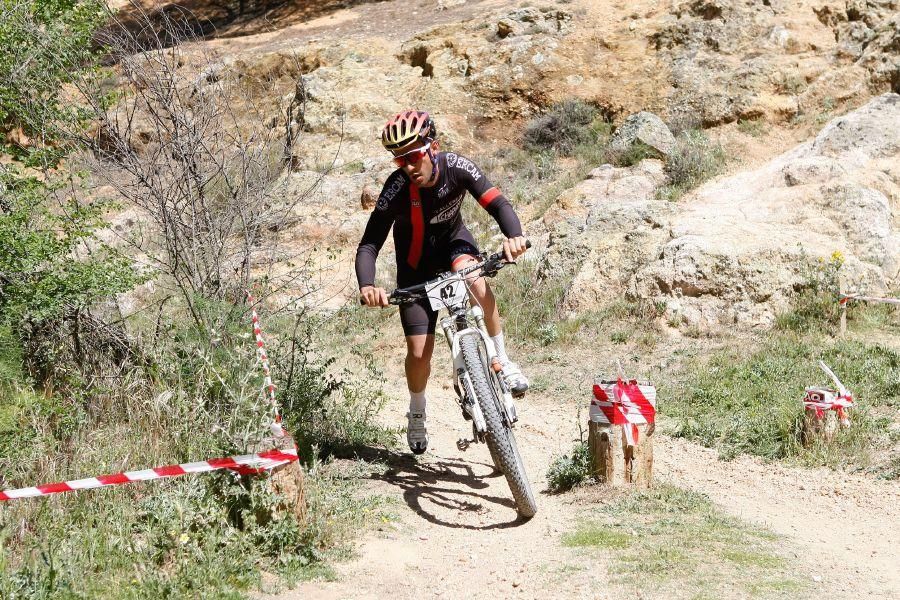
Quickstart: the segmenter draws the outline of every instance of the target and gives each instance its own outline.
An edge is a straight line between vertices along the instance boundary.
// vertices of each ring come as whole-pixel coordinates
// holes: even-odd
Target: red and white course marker
[[[635,380],[625,380],[621,378],[616,381],[599,380],[594,382],[593,391],[594,397],[591,401],[589,414],[590,420],[599,423],[614,425],[629,425],[625,430],[627,445],[634,446],[638,441],[638,424],[654,424],[656,411],[656,391],[654,386],[647,384],[640,384]]]
[[[178,476],[191,473],[201,473],[227,469],[242,474],[258,474],[298,460],[298,453],[293,441],[281,425],[281,419],[275,399],[275,387],[272,381],[258,316],[253,306],[254,300],[249,291],[247,295],[251,310],[251,316],[258,354],[264,377],[264,385],[272,406],[274,417],[271,429],[276,438],[289,442],[292,447],[284,450],[275,449],[259,453],[210,459],[203,461],[165,466],[69,481],[11,490],[0,491],[0,501],[36,497],[65,492],[103,487]]]
[[[806,387],[803,402],[805,409],[814,409],[817,420],[825,417],[825,411],[832,410],[836,411],[840,423],[844,426],[850,426],[849,412],[854,406],[854,399],[852,394],[841,382],[830,368],[821,359],[817,364],[836,384],[837,390],[823,387]]]
[[[850,301],[862,301],[889,304],[900,305],[900,299],[867,296],[861,295],[842,295],[839,301],[840,305],[845,305]]]

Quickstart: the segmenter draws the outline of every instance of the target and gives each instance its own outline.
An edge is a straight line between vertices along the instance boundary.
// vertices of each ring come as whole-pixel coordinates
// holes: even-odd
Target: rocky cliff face
[[[445,147],[484,154],[518,144],[522,124],[549,103],[577,96],[596,105],[616,126],[638,111],[650,110],[676,129],[694,125],[715,129],[739,120],[759,120],[782,149],[811,135],[816,137],[777,157],[760,142],[753,169],[732,163],[733,175],[713,182],[675,204],[656,198],[656,190],[667,182],[662,162],[649,160],[623,170],[597,164],[589,179],[560,195],[547,215],[527,226],[533,236],[544,236],[549,251],[544,273],[574,278],[564,308],[574,312],[623,294],[662,301],[692,323],[769,323],[797,284],[800,249],[813,257],[844,250],[852,285],[883,287],[898,284],[897,96],[883,93],[900,91],[900,7],[895,0],[765,0],[691,0],[668,3],[640,0],[626,4],[573,0],[514,6],[494,0],[416,0],[409,2],[349,3],[353,7],[295,23],[281,10],[275,31],[257,27],[244,37],[232,26],[226,38],[204,43],[217,62],[196,66],[198,81],[229,77],[271,89],[269,103],[256,103],[254,115],[265,115],[274,141],[284,129],[287,105],[304,106],[295,124],[302,130],[292,171],[284,177],[279,193],[287,204],[299,197],[290,226],[279,233],[298,246],[328,247],[326,289],[327,304],[337,304],[354,291],[349,263],[374,195],[393,168],[376,140],[385,117],[408,105],[428,108],[437,118]]]

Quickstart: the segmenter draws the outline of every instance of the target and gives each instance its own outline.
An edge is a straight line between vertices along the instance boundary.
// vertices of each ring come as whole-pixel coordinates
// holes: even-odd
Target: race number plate
[[[466,301],[467,293],[466,287],[461,279],[439,282],[428,289],[428,296],[432,309],[436,310],[440,310],[452,305]]]

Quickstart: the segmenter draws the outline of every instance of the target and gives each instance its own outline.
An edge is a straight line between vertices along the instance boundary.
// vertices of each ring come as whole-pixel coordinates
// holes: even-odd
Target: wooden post
[[[823,411],[821,415],[817,414],[816,408],[805,408],[805,410],[802,426],[802,440],[804,448],[808,448],[818,443],[828,443],[833,439],[835,434],[840,428],[840,422],[836,412],[831,410]]]
[[[274,468],[269,475],[273,491],[281,497],[280,501],[275,507],[275,511],[280,513],[289,512],[293,514],[301,525],[306,525],[306,505],[304,479],[303,471],[299,460]],[[251,446],[251,451],[255,453],[266,451],[275,447],[281,449],[288,447],[293,447],[294,441],[289,437],[269,438],[257,444]]]
[[[277,507],[277,511],[291,512],[302,526],[306,523],[306,505],[304,489],[304,478],[302,469],[298,460],[275,469],[271,475],[273,490],[283,498]]]
[[[847,301],[841,303],[840,329],[840,334],[842,337],[846,334],[847,322]]]
[[[614,486],[633,484],[637,487],[648,487],[652,484],[653,440],[654,424],[641,424],[636,426],[638,430],[637,443],[628,447],[625,428],[633,425],[614,425],[589,421],[589,433],[588,440],[592,475],[598,482]]]

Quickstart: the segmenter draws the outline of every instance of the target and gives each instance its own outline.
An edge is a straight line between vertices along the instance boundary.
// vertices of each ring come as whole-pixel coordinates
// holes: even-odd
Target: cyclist
[[[463,222],[460,208],[468,191],[497,222],[505,238],[503,248],[506,259],[512,261],[525,252],[526,243],[520,222],[510,203],[471,160],[455,153],[441,152],[434,121],[426,111],[404,110],[388,120],[381,134],[382,145],[391,152],[398,167],[387,179],[357,249],[355,266],[362,302],[369,307],[389,306],[386,290],[375,286],[376,258],[392,226],[397,266],[397,287],[406,287],[422,283],[447,270],[457,271],[477,261],[479,251],[472,235]],[[437,313],[431,309],[427,299],[399,307],[407,348],[405,370],[410,397],[407,436],[410,449],[417,454],[424,453],[428,443],[425,388],[429,377]],[[521,396],[528,388],[529,381],[506,353],[500,318],[492,291],[482,276],[470,281],[470,297],[483,308],[488,332],[495,344],[504,377],[514,395]]]

